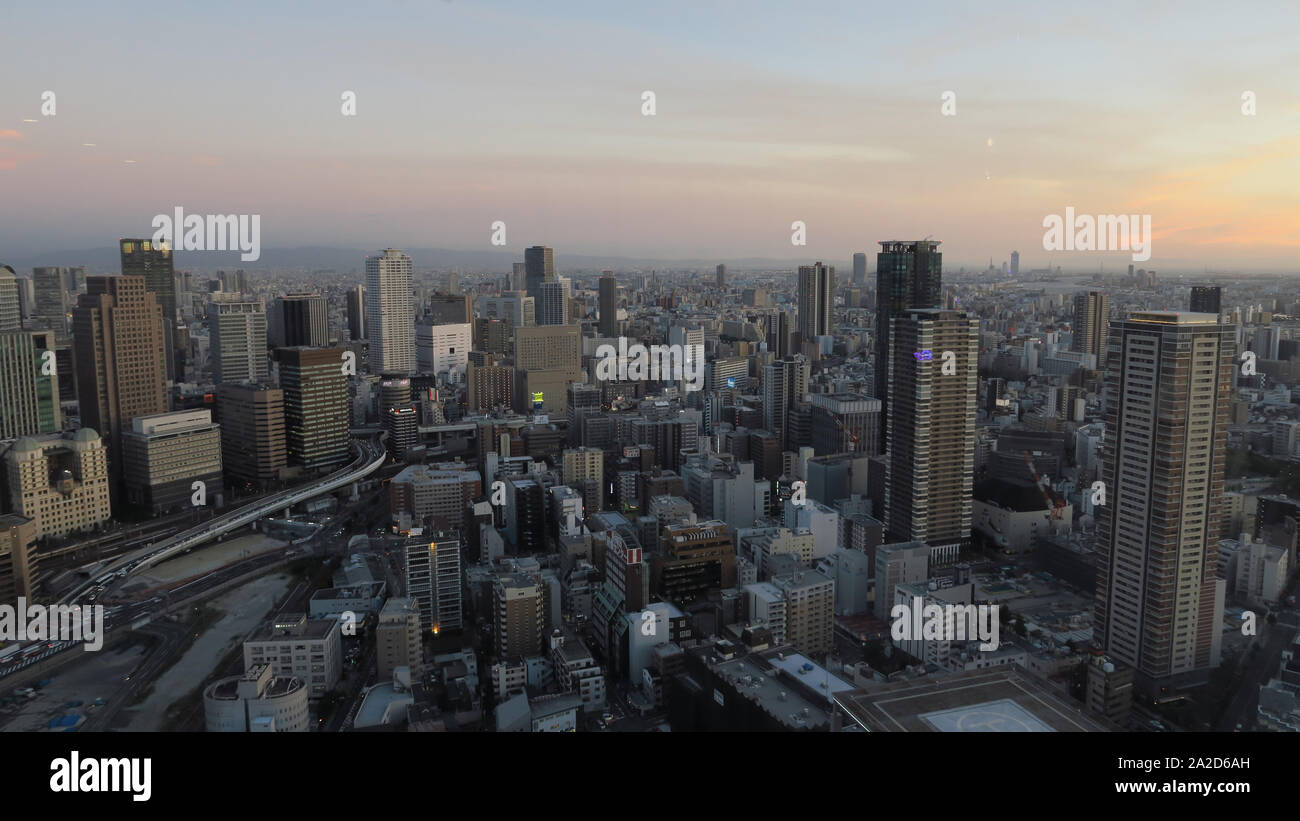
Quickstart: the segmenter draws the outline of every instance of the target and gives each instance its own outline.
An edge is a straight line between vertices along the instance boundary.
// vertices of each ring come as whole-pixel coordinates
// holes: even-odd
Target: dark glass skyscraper
[[[555,277],[553,254],[553,249],[545,246],[534,246],[525,249],[525,286],[530,296],[539,296],[541,283],[545,281],[553,281]]]
[[[155,294],[158,302],[163,307],[163,319],[174,325],[177,307],[174,279],[173,255],[170,249],[155,247],[150,239],[120,239],[121,274],[144,277],[146,290]]]
[[[880,241],[881,250],[877,256],[877,300],[875,377],[876,397],[882,400],[880,446],[883,452],[887,450],[890,321],[912,308],[942,307],[940,242],[931,240],[911,241]]]
[[[1220,314],[1222,290],[1221,286],[1193,286],[1191,290],[1189,310],[1193,312]]]

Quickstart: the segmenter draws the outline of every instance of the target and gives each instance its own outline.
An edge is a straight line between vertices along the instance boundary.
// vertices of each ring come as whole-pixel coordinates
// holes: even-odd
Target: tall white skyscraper
[[[571,280],[566,277],[558,277],[554,280],[542,283],[539,289],[538,298],[535,304],[536,318],[536,325],[556,325],[569,324],[569,306],[571,298]]]
[[[372,372],[399,373],[409,374],[415,371],[416,361],[411,258],[402,251],[390,248],[384,250],[381,255],[369,256],[365,259],[366,272],[365,325],[369,343],[369,361]]]
[[[267,322],[264,305],[259,302],[213,302],[208,305],[208,316],[213,379],[215,383],[263,382],[268,378],[267,341]]]
[[[1230,402],[1235,369],[1235,326],[1220,324],[1218,314],[1141,311],[1110,323],[1105,434],[1102,450],[1104,504],[1098,504],[1097,577],[1093,640],[1113,658],[1135,668],[1137,688],[1153,695],[1184,682],[1199,683],[1219,664],[1222,637],[1225,582],[1217,577]]]

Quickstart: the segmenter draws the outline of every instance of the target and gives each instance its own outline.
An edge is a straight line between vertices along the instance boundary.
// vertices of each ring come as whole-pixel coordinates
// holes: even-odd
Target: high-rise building
[[[543,282],[555,280],[555,271],[553,253],[553,249],[545,246],[534,246],[525,249],[525,279],[524,288],[531,296],[537,296],[540,292],[540,287]]]
[[[527,287],[526,268],[526,264],[522,262],[514,262],[512,269],[512,273],[506,284],[508,286],[502,290],[509,290],[526,291]]]
[[[472,323],[471,301],[469,296],[457,294],[434,294],[428,300],[428,319],[435,325],[459,324]]]
[[[564,413],[568,382],[582,380],[581,357],[581,329],[578,324],[519,328],[515,332],[514,360],[518,373],[515,387],[517,392],[515,404],[520,409],[539,409],[549,412]]]
[[[335,618],[319,619],[308,619],[304,613],[279,613],[272,622],[258,629],[243,643],[244,665],[246,670],[258,665],[268,664],[276,677],[296,677],[309,687],[309,698],[318,699],[335,688],[342,674],[341,621]]]
[[[366,275],[365,325],[369,344],[369,362],[372,372],[414,373],[415,369],[414,315],[412,305],[413,291],[411,258],[401,251],[389,248],[378,255],[367,256],[365,261]]]
[[[402,470],[390,481],[390,509],[394,522],[401,524],[408,521],[410,527],[424,526],[431,517],[434,530],[461,530],[467,505],[483,493],[480,473],[459,462],[446,462],[431,465],[411,465]]]
[[[480,301],[485,318],[504,320],[511,330],[523,327],[530,327],[536,325],[536,298],[521,291],[517,292],[505,292],[502,296],[485,298]]]
[[[718,264],[716,267],[716,273],[717,287],[723,290],[726,286],[726,264]]]
[[[1222,310],[1222,286],[1193,286],[1191,290],[1189,308],[1190,312],[1220,314]]]
[[[392,597],[385,603],[379,614],[375,631],[377,655],[378,681],[390,681],[397,666],[411,669],[413,681],[423,669],[423,657],[421,641],[422,630],[420,609],[415,599],[408,597]]]
[[[458,383],[464,378],[468,364],[468,355],[472,347],[472,327],[470,323],[442,324],[423,320],[416,325],[416,357],[419,374],[446,375],[448,381]]]
[[[940,242],[931,240],[911,241],[880,241],[881,250],[877,256],[875,375],[876,391],[875,398],[882,399],[880,448],[882,453],[888,445],[890,404],[888,394],[891,320],[909,309],[942,306],[942,255],[938,249]]]
[[[219,506],[222,486],[222,463],[219,425],[213,423],[209,410],[185,410],[161,414],[136,417],[123,437],[125,502],[157,516],[191,508],[196,490],[194,483],[200,481],[204,504]]]
[[[16,274],[13,268],[7,265],[0,265],[0,332],[21,330],[23,326],[22,321],[22,306]]]
[[[576,448],[563,451],[562,463],[563,479],[564,483],[576,489],[582,494],[584,507],[589,514],[604,510],[604,452],[600,448]]]
[[[798,286],[797,297],[798,303],[797,330],[801,335],[803,341],[807,342],[833,333],[833,318],[835,291],[835,271],[833,266],[827,266],[819,261],[811,266],[800,266],[798,270]]]
[[[763,367],[763,427],[773,433],[786,449],[789,437],[788,422],[790,408],[802,399],[808,388],[811,362],[801,356],[788,359],[779,359]]]
[[[537,579],[529,575],[521,573],[506,573],[498,576],[493,586],[495,642],[496,654],[503,658],[535,656],[541,652],[545,625],[544,592]]]
[[[168,412],[165,360],[166,341],[162,312],[156,296],[148,291],[144,276],[92,276],[87,278],[87,292],[81,295],[73,314],[74,349],[81,424],[101,432],[107,446],[110,472],[115,478],[120,476],[121,434],[135,417]]]
[[[213,381],[218,384],[248,381],[263,382],[269,377],[269,365],[267,354],[267,324],[264,305],[260,302],[213,302],[208,304],[208,315]]]
[[[222,453],[223,470],[233,485],[246,484],[260,488],[266,488],[279,480],[287,462],[284,391],[271,385],[253,383],[235,384],[228,383],[217,386],[217,404]]]
[[[880,400],[850,393],[810,394],[809,401],[812,407],[812,445],[817,456],[847,453],[877,454],[878,445],[876,440],[879,430]]]
[[[1097,369],[1104,369],[1106,364],[1110,303],[1109,296],[1096,290],[1075,295],[1073,309],[1073,335],[1071,350],[1094,356]]]
[[[863,252],[855,252],[852,257],[853,265],[853,284],[856,286],[865,286],[867,275],[867,255]]]
[[[354,341],[366,338],[366,332],[365,319],[366,315],[365,300],[365,285],[357,285],[348,291],[346,308],[350,339]]]
[[[554,280],[542,283],[539,287],[535,306],[536,314],[536,321],[538,325],[558,325],[569,324],[569,310],[571,298],[571,280],[566,277],[558,277]]]
[[[324,469],[344,463],[348,460],[349,444],[348,384],[343,371],[343,350],[339,348],[308,348],[279,348],[280,380],[284,395],[286,444],[289,462],[310,470]]]
[[[1009,272],[1012,277],[1017,277],[1019,274],[1019,266],[1020,256],[1018,251],[1012,251],[1010,257],[1010,263]]]
[[[463,627],[462,614],[461,538],[458,533],[449,531],[425,531],[421,528],[414,528],[410,532],[404,547],[405,563],[405,590],[415,600],[420,616],[422,629],[436,634],[449,630],[459,630]]]
[[[930,308],[907,310],[891,320],[889,365],[892,417],[888,455],[885,524],[890,542],[924,541],[931,546],[933,559],[939,563],[956,560],[961,549],[969,543],[972,519],[977,391],[978,322],[963,312]]]
[[[662,530],[661,549],[651,557],[652,588],[664,599],[685,606],[705,597],[710,590],[734,587],[737,581],[736,564],[737,556],[728,524],[719,520],[710,520],[692,524],[667,525]]]
[[[599,333],[601,337],[614,338],[619,336],[619,325],[617,315],[617,282],[612,273],[606,272],[599,278]]]
[[[467,405],[471,411],[489,411],[499,407],[509,407],[513,404],[515,392],[515,369],[507,365],[476,365],[471,362],[467,367]]]
[[[154,294],[162,310],[163,319],[169,323],[175,323],[177,314],[177,306],[174,277],[174,259],[172,250],[154,244],[150,239],[120,239],[120,252],[121,272],[124,277],[143,277],[146,290]]]
[[[1094,638],[1106,654],[1135,669],[1137,687],[1152,694],[1188,679],[1202,679],[1219,661],[1225,588],[1217,570],[1229,410],[1233,379],[1235,326],[1219,324],[1217,313],[1135,312],[1111,324],[1106,429],[1102,458],[1106,503],[1100,506]]]
[[[5,438],[58,432],[62,426],[59,383],[54,330],[33,331],[0,331],[0,438]]]
[[[284,295],[274,302],[268,322],[268,335],[270,344],[274,347],[321,347],[329,344],[328,313],[325,298],[318,294],[300,293]]]
[[[55,332],[57,341],[66,341],[68,334],[68,318],[69,308],[68,291],[65,286],[68,268],[59,267],[35,267],[33,271],[36,315],[47,327]]]
[[[4,455],[11,512],[32,520],[35,524],[34,539],[91,530],[112,518],[108,465],[102,441],[95,430],[83,427],[73,434],[61,436],[22,437]]]

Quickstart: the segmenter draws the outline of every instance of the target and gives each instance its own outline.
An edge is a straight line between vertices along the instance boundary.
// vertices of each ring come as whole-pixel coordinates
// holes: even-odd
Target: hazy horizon
[[[860,249],[873,259],[879,239],[932,237],[944,241],[945,269],[998,264],[1019,249],[1022,271],[1056,265],[1078,271],[1127,269],[1127,253],[1064,254],[1043,250],[1044,218],[1073,206],[1079,214],[1150,214],[1152,257],[1134,265],[1164,273],[1295,273],[1300,221],[1294,193],[1300,174],[1300,105],[1289,85],[1294,29],[1286,9],[1259,4],[1208,11],[1108,2],[1066,11],[1013,2],[993,16],[984,8],[942,2],[900,13],[897,4],[698,4],[655,7],[460,1],[433,3],[320,4],[305,14],[284,4],[235,2],[202,9],[138,2],[99,8],[24,7],[0,10],[4,29],[25,34],[9,45],[0,112],[0,263],[110,246],[118,237],[149,236],[154,214],[261,214],[263,247],[432,248],[517,254],[527,245],[546,244],[565,255],[664,260],[839,260]],[[791,246],[791,222],[807,224],[807,246]],[[356,93],[356,117],[340,113],[344,91]],[[508,226],[505,247],[490,244],[496,220]],[[57,94],[56,115],[42,116],[42,93]],[[645,90],[656,93],[654,117],[641,114]],[[1246,91],[1255,94],[1255,115],[1242,114]],[[948,91],[955,93],[955,116],[941,113]]]

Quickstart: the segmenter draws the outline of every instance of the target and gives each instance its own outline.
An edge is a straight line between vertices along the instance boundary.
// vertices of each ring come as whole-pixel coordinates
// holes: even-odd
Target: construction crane
[[[1034,465],[1030,451],[1026,450],[1023,453],[1025,461],[1033,478],[1035,485],[1039,490],[1048,509],[1050,519],[1059,520],[1063,517],[1064,500],[1059,498],[1054,499],[1043,486],[1041,478]]]

